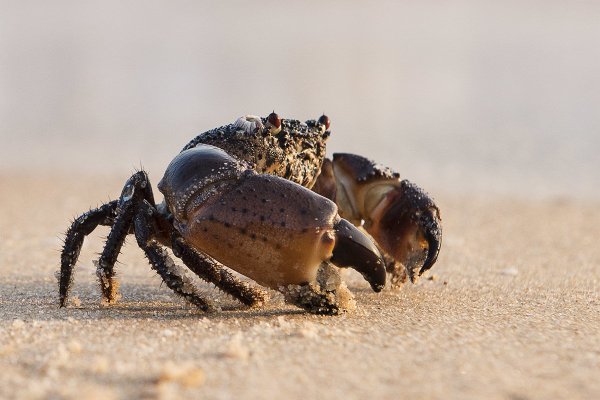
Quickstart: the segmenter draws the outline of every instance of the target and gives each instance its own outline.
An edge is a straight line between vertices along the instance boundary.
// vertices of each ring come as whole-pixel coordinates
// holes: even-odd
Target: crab
[[[147,172],[139,170],[127,180],[119,198],[87,212],[75,219],[66,233],[59,275],[59,302],[61,307],[66,306],[73,279],[73,272],[85,237],[100,225],[110,226],[110,232],[96,265],[103,301],[110,304],[120,297],[114,267],[126,236],[132,233],[154,269],[171,290],[207,312],[219,308],[195,286],[185,269],[176,264],[166,248],[196,275],[248,306],[262,305],[268,298],[268,292],[236,276],[230,269],[251,279],[260,285],[283,293],[287,302],[317,314],[338,314],[353,307],[353,296],[341,279],[337,268],[352,268],[359,272],[375,292],[383,290],[389,273],[393,284],[398,285],[409,279],[413,281],[436,262],[441,243],[440,211],[427,194],[389,169],[358,155],[334,154],[332,159],[325,158],[325,145],[330,133],[330,119],[326,116],[304,122],[281,118],[274,112],[263,118],[249,115],[238,118],[234,123],[202,133],[189,142],[170,163],[157,186],[165,200],[156,204]]]

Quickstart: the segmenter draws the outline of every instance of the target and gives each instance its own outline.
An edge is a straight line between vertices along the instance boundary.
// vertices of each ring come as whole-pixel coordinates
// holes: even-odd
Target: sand
[[[440,257],[429,278],[395,291],[374,294],[357,274],[345,274],[348,286],[356,294],[357,310],[337,317],[312,316],[284,303],[277,293],[264,308],[247,309],[205,284],[205,291],[223,307],[222,313],[203,314],[170,294],[130,239],[118,266],[123,297],[118,305],[102,308],[92,262],[101,249],[105,228],[95,231],[84,246],[76,272],[72,303],[68,309],[57,308],[57,286],[54,276],[58,263],[62,235],[73,216],[118,194],[125,177],[1,175],[2,193],[0,216],[0,398],[38,399],[227,398],[385,398],[591,399],[600,397],[600,248],[600,203],[560,199],[536,200],[465,195],[436,195],[444,222],[444,241]]]

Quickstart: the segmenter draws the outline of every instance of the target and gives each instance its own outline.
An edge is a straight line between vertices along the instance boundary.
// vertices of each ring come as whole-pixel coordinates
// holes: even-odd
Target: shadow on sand
[[[121,289],[123,297],[118,303],[107,306],[101,304],[97,286],[92,283],[79,283],[76,291],[80,294],[71,298],[77,298],[77,306],[71,299],[70,306],[63,308],[58,307],[57,286],[52,282],[41,282],[0,283],[0,325],[19,319],[28,319],[44,321],[57,321],[71,319],[78,321],[112,319],[148,319],[173,320],[206,318],[216,322],[237,319],[274,318],[280,316],[306,314],[303,310],[285,304],[277,294],[264,306],[257,308],[248,308],[214,289],[206,287],[206,296],[214,300],[222,310],[215,312],[204,312],[168,293],[164,289],[153,284],[124,285]]]

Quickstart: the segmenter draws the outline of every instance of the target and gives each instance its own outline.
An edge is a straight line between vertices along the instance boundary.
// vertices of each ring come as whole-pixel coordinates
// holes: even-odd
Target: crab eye
[[[277,128],[280,128],[281,126],[281,120],[279,116],[273,111],[272,113],[268,115],[267,120],[271,125]]]
[[[319,123],[323,125],[325,125],[326,129],[328,130],[330,126],[330,121],[329,117],[327,117],[324,113],[318,120]]]

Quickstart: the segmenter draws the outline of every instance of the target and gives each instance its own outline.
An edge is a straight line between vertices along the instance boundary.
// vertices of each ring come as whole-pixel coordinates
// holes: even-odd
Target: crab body
[[[233,123],[200,134],[183,149],[187,150],[201,144],[213,145],[222,149],[235,158],[247,162],[250,168],[259,173],[275,175],[309,188],[313,186],[320,172],[325,156],[326,142],[330,134],[327,121],[313,120],[302,122],[298,120],[286,119],[280,120],[280,126],[274,126],[270,129],[269,117],[263,118],[252,116],[243,116]]]

